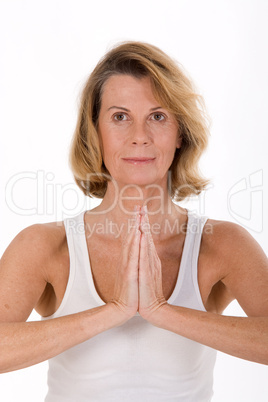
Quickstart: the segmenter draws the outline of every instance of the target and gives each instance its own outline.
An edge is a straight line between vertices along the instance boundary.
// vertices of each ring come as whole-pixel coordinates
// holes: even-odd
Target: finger
[[[131,264],[138,265],[139,256],[139,252],[140,238],[141,234],[140,230],[136,228],[131,239],[131,242],[129,246],[128,250],[126,250],[127,254],[127,259],[130,265]]]
[[[156,251],[155,249],[153,240],[150,232],[148,220],[146,220],[144,216],[141,219],[141,224],[142,232],[140,246],[140,266],[141,266],[145,269],[149,270],[153,270],[155,265],[155,255]]]
[[[139,263],[139,270],[141,274],[144,270],[148,270],[149,266],[149,259],[148,248],[147,244],[146,235],[143,233],[142,232],[140,239],[140,244]]]
[[[122,261],[123,265],[125,265],[132,262],[136,263],[138,262],[139,252],[140,234],[141,234],[139,229],[140,221],[139,215],[138,211],[135,215],[135,219],[133,223],[130,227],[128,232],[123,242],[122,247]]]
[[[141,229],[144,234],[148,235],[150,232],[150,225],[148,215],[147,208],[145,205],[141,210]]]
[[[140,222],[140,218],[139,211],[135,211],[132,219],[128,221],[127,228],[127,232],[123,240],[123,245],[124,247],[129,245],[133,238],[135,233],[136,229],[139,229]]]
[[[154,243],[151,231],[151,229],[148,215],[147,208],[144,207],[143,212],[141,216],[141,229],[142,231],[146,236],[147,243],[149,248],[152,250],[154,249]]]
[[[146,243],[148,250],[148,257],[150,264],[151,267],[156,266],[156,264],[159,264],[159,258],[157,252],[152,235],[147,211],[146,208],[142,215],[141,222],[141,228],[143,228],[142,234],[143,232],[145,235]]]

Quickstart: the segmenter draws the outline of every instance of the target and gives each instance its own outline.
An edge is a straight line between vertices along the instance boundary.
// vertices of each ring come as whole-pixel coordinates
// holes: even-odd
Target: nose
[[[136,124],[132,126],[131,141],[132,145],[148,145],[150,144],[152,140],[150,131],[149,127],[146,126],[146,123],[136,123]]]

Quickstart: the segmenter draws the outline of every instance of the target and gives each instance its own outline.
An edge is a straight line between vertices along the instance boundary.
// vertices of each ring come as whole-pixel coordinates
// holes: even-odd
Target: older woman
[[[217,350],[245,359],[268,364],[268,277],[267,258],[259,246],[246,230],[235,224],[201,217],[173,202],[201,192],[207,184],[198,171],[197,163],[207,143],[207,131],[199,97],[183,72],[169,57],[156,47],[138,42],[127,42],[116,47],[104,56],[90,76],[84,89],[77,126],[72,145],[70,159],[76,182],[86,195],[102,198],[101,205],[60,222],[33,225],[25,229],[13,240],[1,259],[0,282],[0,371],[4,372],[20,369],[49,359],[47,402],[76,401],[153,401],[181,401],[206,402],[211,401],[213,369]],[[238,300],[248,317],[229,317],[220,315],[233,299]],[[44,319],[39,322],[25,322],[34,307]]]

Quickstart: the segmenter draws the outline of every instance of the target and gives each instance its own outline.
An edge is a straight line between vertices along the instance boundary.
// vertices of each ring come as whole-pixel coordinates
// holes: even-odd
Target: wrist
[[[118,312],[110,303],[109,303],[90,309],[81,312],[70,316],[79,321],[76,325],[82,333],[84,333],[85,339],[89,339],[88,335],[90,332],[90,337],[96,336],[100,333],[121,325],[124,321],[122,316]]]
[[[146,318],[146,320],[156,327],[159,327],[164,328],[166,323],[167,323],[168,318],[168,314],[172,311],[172,305],[171,305],[166,302],[161,305]]]
[[[131,318],[136,315],[137,311],[136,309],[126,309],[128,310],[123,309],[121,305],[116,302],[112,300],[108,302],[107,302],[106,306],[108,311],[110,312],[111,316],[116,323],[115,327],[116,326],[119,326],[123,324]]]

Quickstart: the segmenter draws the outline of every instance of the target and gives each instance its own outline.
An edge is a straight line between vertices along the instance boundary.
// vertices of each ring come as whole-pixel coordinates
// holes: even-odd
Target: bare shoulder
[[[236,298],[241,306],[248,315],[266,315],[268,310],[268,300],[266,296],[268,289],[268,259],[261,247],[251,234],[243,227],[235,223],[227,221],[208,219],[204,227],[202,239],[202,253],[206,256],[204,260],[208,261],[211,271],[217,275],[217,279],[222,283],[235,300]]]
[[[243,254],[243,258],[247,259],[249,255],[253,255],[257,258],[267,260],[264,252],[261,247],[251,234],[243,227],[241,225],[228,221],[208,219],[204,227],[202,239],[205,248],[211,252],[227,259],[229,256],[233,261],[236,257],[241,258],[241,254]]]
[[[35,224],[28,227],[19,232],[11,242],[5,251],[0,261],[0,320],[25,320],[47,292],[49,284],[53,284],[54,278],[54,271],[55,264],[62,264],[62,260],[67,261],[68,256],[66,252],[66,239],[64,225],[58,222],[52,222],[44,224]]]
[[[45,262],[48,260],[60,251],[65,242],[65,231],[63,223],[59,222],[49,222],[51,223],[38,224],[34,224],[20,231],[11,242],[5,251],[0,261],[4,261],[9,257],[21,259],[26,258],[36,258],[40,261],[42,258]]]

